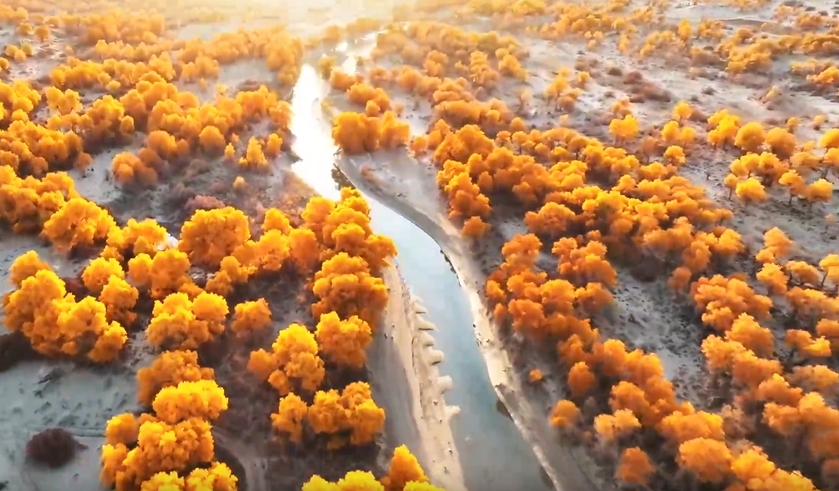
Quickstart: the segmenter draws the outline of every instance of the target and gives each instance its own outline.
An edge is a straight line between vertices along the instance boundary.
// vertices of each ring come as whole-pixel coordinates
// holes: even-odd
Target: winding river
[[[441,374],[452,377],[455,386],[445,394],[446,404],[459,406],[462,412],[451,420],[467,486],[471,489],[514,489],[549,490],[533,451],[525,441],[510,418],[497,410],[497,399],[475,337],[472,317],[466,296],[457,277],[437,244],[421,229],[371,196],[365,196],[370,204],[374,230],[394,239],[399,253],[396,260],[406,282],[427,310],[426,318],[437,326],[434,336],[435,348],[446,355],[440,369]],[[313,65],[304,65],[292,97],[293,118],[291,128],[296,139],[291,148],[301,159],[291,167],[295,174],[323,196],[334,199],[339,198],[339,186],[333,177],[336,148],[331,138],[331,124],[324,119],[320,103],[328,94],[329,86],[318,75]]]

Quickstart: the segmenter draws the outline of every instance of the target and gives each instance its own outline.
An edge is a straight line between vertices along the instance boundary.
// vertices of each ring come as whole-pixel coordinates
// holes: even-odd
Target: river
[[[543,491],[551,489],[546,483],[534,453],[511,420],[496,409],[498,399],[492,386],[474,333],[472,315],[463,289],[438,245],[421,229],[371,196],[365,196],[370,204],[374,231],[393,238],[398,250],[397,263],[406,282],[428,312],[425,316],[439,329],[433,333],[436,348],[446,355],[439,372],[452,378],[455,387],[445,394],[446,404],[459,406],[462,412],[453,418],[452,426],[467,486],[471,489],[528,489]],[[301,159],[291,167],[295,174],[323,196],[334,199],[339,198],[339,186],[333,177],[336,148],[331,137],[331,124],[324,119],[320,103],[327,95],[330,86],[319,77],[314,66],[304,64],[292,97],[293,118],[291,129],[296,138],[291,148]]]

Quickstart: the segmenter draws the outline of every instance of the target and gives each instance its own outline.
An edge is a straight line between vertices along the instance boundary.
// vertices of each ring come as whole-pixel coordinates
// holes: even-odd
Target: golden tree
[[[577,424],[581,416],[581,413],[578,407],[571,401],[565,400],[561,400],[556,403],[553,408],[550,415],[550,421],[553,426],[560,428],[570,428]]]
[[[368,323],[357,316],[353,316],[346,320],[341,320],[336,312],[330,312],[321,315],[315,331],[315,336],[321,350],[326,358],[334,362],[339,366],[358,370],[364,366],[366,359],[366,349],[372,341],[372,328]]]
[[[293,393],[289,393],[280,399],[277,413],[271,414],[272,427],[279,433],[288,435],[289,440],[295,443],[301,443],[303,437],[304,425],[308,411],[307,405],[300,397]]]
[[[179,250],[187,254],[191,263],[211,267],[217,267],[223,258],[232,254],[234,250],[250,239],[251,235],[248,217],[240,210],[230,207],[208,210],[198,210],[182,226],[178,246]]]
[[[62,250],[70,250],[78,246],[91,246],[98,242],[104,241],[111,229],[116,228],[116,222],[108,212],[94,203],[83,198],[72,198],[46,221],[43,228],[42,235],[49,240],[58,248]]]
[[[228,407],[228,400],[223,389],[214,380],[183,381],[174,386],[164,387],[158,392],[153,401],[152,406],[156,416],[166,423],[172,424],[192,418],[197,418],[209,421],[215,421]]]
[[[128,277],[135,286],[144,291],[148,291],[154,299],[159,300],[164,298],[168,295],[176,292],[191,293],[195,292],[195,285],[188,273],[191,266],[187,254],[176,249],[167,249],[152,255],[141,253],[132,258],[128,262]]]
[[[152,402],[159,391],[164,388],[176,386],[182,382],[193,382],[201,380],[214,380],[214,372],[213,368],[204,368],[199,365],[197,351],[165,351],[156,357],[150,366],[142,368],[137,372],[137,381],[138,385],[137,396],[140,403],[146,406],[151,406]]]
[[[155,301],[151,320],[146,329],[146,336],[150,344],[159,349],[196,349],[201,345],[214,339],[224,331],[226,320],[229,310],[226,300],[221,296],[211,293],[201,292],[192,301],[185,293],[174,293],[169,295],[162,301]]]
[[[738,183],[735,188],[735,193],[739,199],[747,203],[761,202],[767,200],[767,195],[764,187],[758,179],[750,178]]]
[[[610,443],[628,436],[641,428],[641,423],[631,410],[624,409],[616,410],[612,415],[606,414],[602,414],[595,417],[594,422],[594,429],[597,435],[606,442]]]
[[[724,442],[705,438],[696,438],[680,444],[676,460],[680,467],[688,471],[696,477],[699,482],[720,484],[731,474],[731,466],[734,459],[729,449]]]
[[[350,256],[342,251],[323,263],[320,270],[316,272],[312,286],[312,291],[319,300],[312,307],[312,314],[317,317],[326,313],[335,312],[341,317],[345,319],[356,316],[370,324],[375,324],[379,314],[384,308],[387,302],[387,288],[382,280],[372,275],[367,263],[363,258]]]
[[[24,280],[33,276],[39,271],[44,270],[53,270],[48,264],[41,260],[38,254],[35,250],[31,250],[16,258],[9,269],[9,279],[12,284],[19,288]]]
[[[745,152],[760,153],[766,139],[766,134],[761,124],[757,122],[749,122],[739,128],[734,139],[734,145],[736,146]]]
[[[102,470],[100,476],[102,484],[106,487],[113,487],[118,491],[132,491],[140,488],[143,482],[160,472],[172,472],[183,471],[197,465],[210,463],[214,455],[214,442],[210,429],[210,424],[195,417],[175,424],[168,424],[151,417],[145,417],[139,427],[136,447],[130,450],[124,443],[106,444],[102,447]]]
[[[381,432],[384,426],[385,414],[384,410],[378,407],[372,398],[372,394],[369,384],[362,382],[355,382],[346,386],[340,394],[335,390],[315,392],[314,400],[307,413],[307,422],[314,433],[330,436],[329,447],[338,449],[348,443],[352,445],[366,445],[373,442],[377,434]],[[349,442],[343,435],[349,431]]]
[[[278,391],[281,396],[287,395],[296,387],[309,392],[314,392],[319,388],[325,376],[325,371],[322,359],[318,356],[319,348],[314,336],[304,325],[294,323],[280,332],[272,346],[271,352],[260,349],[251,353],[248,365],[248,370],[255,374],[261,381],[266,381]]]
[[[589,367],[585,362],[581,361],[574,364],[568,373],[567,382],[572,394],[575,398],[584,398],[596,385],[596,377]]]
[[[648,483],[651,475],[655,472],[656,468],[646,453],[638,447],[631,447],[624,450],[621,456],[615,476],[619,480],[627,485],[644,486]]]
[[[250,332],[260,331],[271,325],[273,321],[270,307],[265,299],[261,298],[255,301],[248,301],[237,304],[234,308],[233,322],[231,324],[231,329],[235,334],[240,335]]]
[[[401,445],[394,450],[390,463],[388,474],[380,480],[387,490],[392,491],[402,491],[409,482],[420,483],[427,483],[428,479],[415,456],[409,450],[406,445]]]

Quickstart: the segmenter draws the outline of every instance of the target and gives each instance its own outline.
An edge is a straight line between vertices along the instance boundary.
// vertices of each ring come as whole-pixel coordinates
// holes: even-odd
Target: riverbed
[[[396,262],[412,292],[427,310],[427,319],[437,327],[433,333],[435,348],[445,355],[439,372],[452,378],[453,386],[444,396],[447,404],[459,407],[461,413],[453,418],[452,425],[467,487],[471,489],[512,489],[518,487],[536,490],[552,489],[543,480],[541,469],[531,447],[526,443],[511,419],[497,409],[498,398],[491,382],[473,330],[473,318],[463,287],[459,280],[438,244],[417,226],[370,195],[365,195],[370,205],[374,231],[393,238],[399,252]],[[340,185],[335,181],[335,146],[330,136],[331,125],[324,118],[321,104],[329,90],[328,84],[319,78],[313,65],[304,65],[292,97],[293,118],[291,129],[296,139],[292,148],[300,159],[292,167],[293,171],[319,194],[332,199],[338,198]],[[343,67],[351,67],[352,57]]]

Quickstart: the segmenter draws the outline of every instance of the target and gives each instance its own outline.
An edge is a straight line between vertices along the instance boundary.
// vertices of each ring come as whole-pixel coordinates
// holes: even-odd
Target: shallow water
[[[445,394],[446,404],[460,406],[461,413],[453,418],[452,426],[467,486],[471,489],[529,489],[537,491],[550,489],[541,478],[541,470],[531,449],[526,443],[511,420],[496,410],[497,396],[492,386],[473,331],[471,314],[467,300],[459,282],[438,245],[419,228],[372,197],[366,196],[370,204],[374,231],[392,237],[399,252],[396,260],[406,282],[428,312],[426,316],[438,329],[433,335],[436,349],[446,354],[439,372],[452,378],[455,387]],[[292,166],[293,171],[319,194],[334,199],[339,198],[339,186],[332,177],[335,148],[330,135],[330,126],[323,116],[320,103],[328,92],[328,86],[311,66],[305,65],[294,91],[291,104],[294,114],[291,129],[296,138],[292,148],[301,159]]]

